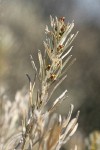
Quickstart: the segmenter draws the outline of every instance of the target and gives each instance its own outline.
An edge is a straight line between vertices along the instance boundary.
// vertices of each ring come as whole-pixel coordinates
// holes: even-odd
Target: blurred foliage
[[[86,137],[86,146],[87,150],[100,150],[100,131],[95,131],[91,133],[87,139]]]

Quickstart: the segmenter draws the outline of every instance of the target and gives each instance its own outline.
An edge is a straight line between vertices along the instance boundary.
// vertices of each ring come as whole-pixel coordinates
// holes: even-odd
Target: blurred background
[[[68,100],[64,102],[58,110],[60,113],[65,114],[68,110],[70,103],[73,103],[75,106],[75,113],[78,109],[81,111],[79,121],[79,128],[73,139],[71,143],[76,144],[80,147],[84,149],[84,138],[92,132],[96,130],[100,130],[100,0],[64,0],[30,0],[0,0],[0,87],[5,89],[7,95],[9,95],[10,99],[13,100],[15,95],[16,91],[21,89],[28,84],[28,82],[25,74],[28,73],[33,79],[34,75],[30,61],[30,54],[32,54],[35,61],[38,65],[37,54],[37,49],[44,50],[43,41],[45,38],[44,32],[46,24],[49,24],[49,15],[60,17],[65,16],[67,22],[72,22],[74,19],[75,25],[73,32],[79,31],[79,33],[73,44],[74,47],[72,52],[73,56],[78,59],[68,72],[68,77],[61,87],[56,91],[54,97],[60,92],[61,92],[67,87],[69,92],[69,96]]]

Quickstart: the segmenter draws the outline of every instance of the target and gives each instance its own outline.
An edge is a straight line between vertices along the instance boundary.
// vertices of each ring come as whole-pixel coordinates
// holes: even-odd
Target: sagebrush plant
[[[70,47],[71,44],[78,32],[74,35],[75,34],[70,34],[74,26],[74,22],[66,24],[64,17],[59,18],[50,16],[51,27],[46,26],[45,32],[46,36],[46,41],[43,42],[45,49],[43,55],[39,49],[38,52],[38,56],[39,68],[38,70],[33,59],[32,55],[30,56],[32,65],[35,73],[34,81],[32,82],[28,74],[27,75],[29,82],[30,87],[29,90],[29,94],[27,93],[22,96],[22,92],[19,92],[16,94],[15,101],[11,102],[6,98],[1,101],[0,102],[2,110],[1,115],[1,120],[0,127],[1,125],[0,140],[2,149],[7,150],[35,150],[33,149],[42,150],[59,150],[63,144],[65,144],[75,132],[78,126],[77,120],[79,115],[79,110],[75,118],[71,120],[71,117],[74,106],[71,104],[69,112],[67,117],[63,117],[59,114],[55,112],[56,107],[64,100],[67,98],[67,90],[64,91],[59,97],[54,100],[52,104],[48,105],[52,95],[60,84],[64,81],[67,76],[66,73],[68,69],[73,63],[75,61],[70,54],[72,47]],[[37,95],[36,101],[34,99],[34,90],[38,82]],[[75,150],[78,148],[75,145]],[[21,118],[22,120],[22,127],[21,124]]]

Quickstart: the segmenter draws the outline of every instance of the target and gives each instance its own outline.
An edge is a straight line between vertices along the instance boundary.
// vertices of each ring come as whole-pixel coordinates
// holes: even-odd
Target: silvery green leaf
[[[34,72],[37,72],[37,68],[34,62],[32,55],[30,55],[31,62],[34,70],[36,71]]]
[[[73,64],[76,60],[76,58],[74,58],[64,70],[61,75],[62,77],[64,75]]]
[[[68,56],[68,57],[62,65],[62,67],[63,69],[72,57],[72,55]]]
[[[49,111],[51,111],[57,104],[62,102],[66,97],[67,90],[65,90],[53,103],[53,104]]]
[[[65,132],[64,133],[61,137],[61,139],[65,140],[66,137],[69,136],[72,131],[77,123],[78,118],[79,114],[79,111],[78,111],[76,116],[77,117],[71,120],[66,128]]]
[[[51,26],[52,28],[54,24],[54,19],[50,14],[50,18]]]
[[[62,65],[61,68],[60,67],[56,75],[57,77],[61,77],[64,73],[62,73],[67,71],[65,71],[66,69],[61,73],[61,72],[70,59],[71,59],[72,55],[70,55],[65,61]],[[67,65],[67,67],[68,67],[68,66]]]
[[[39,74],[41,80],[44,79],[44,67],[45,67],[43,63],[42,55],[40,50],[38,50],[38,56],[40,65]]]
[[[60,84],[64,81],[67,76],[66,74],[65,76],[60,79],[59,82],[57,79],[57,83],[52,90],[49,95],[48,100],[49,100],[54,92]]]
[[[62,37],[59,43],[57,44],[59,45],[63,45],[63,44],[65,41],[67,37],[73,28],[74,27],[74,23],[72,22],[67,28]]]
[[[47,53],[50,59],[52,59],[51,56],[50,49],[48,47],[46,42],[44,40],[44,46]]]
[[[64,50],[67,49],[76,37],[78,33],[78,32],[74,35],[75,34],[70,35],[70,36],[66,42],[65,45]]]
[[[71,103],[70,110],[67,117],[64,121],[63,124],[63,128],[65,128],[68,124],[71,118],[71,117],[74,107],[73,103],[72,105]]]
[[[61,58],[62,59],[64,59],[71,51],[73,47],[73,45],[64,55],[60,54],[62,55]]]
[[[74,127],[70,134],[69,133],[70,138],[76,131],[78,126],[78,122]]]

